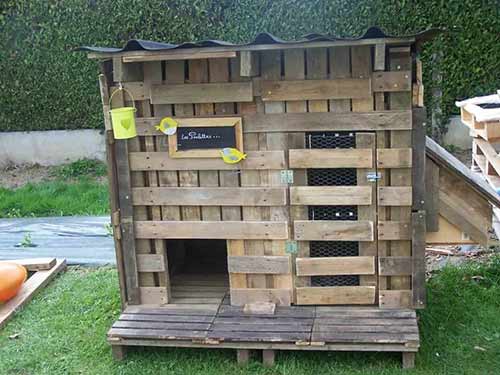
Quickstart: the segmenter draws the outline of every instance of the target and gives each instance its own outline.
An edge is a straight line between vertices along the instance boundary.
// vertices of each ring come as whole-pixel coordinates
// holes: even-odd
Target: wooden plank
[[[209,330],[212,322],[203,323],[199,323],[171,322],[153,322],[149,321],[145,322],[137,321],[126,321],[118,320],[113,324],[113,328],[148,329],[160,329],[199,330]]]
[[[425,168],[425,202],[426,220],[427,232],[437,232],[439,229],[439,224],[438,220],[439,216],[439,168],[431,159],[427,157]]]
[[[246,51],[241,51],[239,55],[240,59],[240,76],[245,77],[253,77],[259,75],[259,57],[258,52]]]
[[[370,79],[372,74],[371,46],[352,46],[350,50],[351,54],[351,74],[354,79]],[[353,98],[352,103],[352,111],[356,112],[373,111],[374,107],[374,99],[371,92],[370,95],[359,98]]]
[[[379,304],[381,308],[407,308],[411,307],[412,294],[411,290],[379,290]]]
[[[350,46],[341,46],[337,47],[329,48],[329,66],[330,76],[332,79],[347,78],[351,78],[350,50]],[[351,99],[333,99],[329,101],[330,107],[330,112],[351,112]],[[347,114],[347,116],[351,116],[351,114]]]
[[[205,59],[222,58],[235,58],[237,55],[236,51],[216,51],[212,52],[207,50],[201,50],[203,51],[190,52],[178,53],[174,54],[168,53],[144,54],[136,55],[125,55],[122,59],[124,63],[155,61],[183,60]]]
[[[159,254],[137,254],[137,266],[138,272],[165,272],[165,260],[163,255]]]
[[[439,215],[438,217],[439,225],[439,230],[436,232],[427,232],[426,237],[426,245],[452,245],[471,244],[478,243],[478,241],[473,241],[470,236],[462,231],[456,226],[447,221],[443,216]]]
[[[341,78],[332,80],[286,81],[261,81],[261,92],[263,101],[304,100],[348,99],[349,98],[366,98],[372,95],[370,79],[362,79]]]
[[[56,262],[56,258],[31,258],[27,259],[3,260],[0,263],[13,263],[24,266],[26,270],[32,272],[44,270],[49,270],[55,266]]]
[[[318,221],[296,220],[294,223],[294,228],[295,240],[340,241],[373,241],[374,237],[373,222],[369,221]]]
[[[378,200],[378,204],[382,206],[412,206],[412,190],[413,190],[411,186],[382,186],[378,188],[378,192],[377,196]]]
[[[318,48],[314,49],[306,49],[306,64],[307,80],[324,80],[328,78],[328,71],[327,64],[328,66],[327,49],[325,48]],[[308,108],[309,112],[328,112],[328,100],[309,100],[308,104]]]
[[[354,333],[350,332],[346,333],[326,332],[314,332],[312,338],[313,342],[340,342],[363,343],[406,343],[409,341],[417,341],[419,338],[418,334],[402,334],[394,333],[392,334],[384,332],[378,333]]]
[[[300,149],[302,150],[292,149],[289,152],[289,163],[291,168],[371,168],[373,165],[373,155],[371,149]]]
[[[242,273],[265,274],[287,274],[291,272],[291,266],[289,256],[255,256],[245,255],[243,256],[228,256],[228,271],[232,273]]]
[[[31,300],[39,290],[47,285],[55,276],[66,268],[66,259],[57,259],[56,264],[51,269],[38,271],[33,274],[23,285],[17,295],[5,303],[0,306],[0,329],[6,324],[8,320],[12,318],[16,312]]]
[[[386,72],[375,72],[372,77],[372,86],[374,92],[397,92],[410,91],[412,90],[411,77],[411,71],[388,71]]]
[[[369,189],[372,197],[377,196],[376,184],[368,180],[367,175],[376,173],[377,172],[375,168],[367,169],[358,168],[356,171],[357,181],[357,186]],[[356,148],[365,149],[371,149],[373,157],[375,157],[376,147],[376,138],[374,133],[357,133],[355,136]],[[371,205],[358,205],[357,210],[357,220],[367,220],[373,222],[377,222],[377,207],[376,200],[372,199]],[[377,241],[366,241],[358,243],[359,250],[358,256],[368,256],[375,257],[377,254]],[[359,285],[377,286],[377,279],[373,273],[370,275],[361,275],[359,278]]]
[[[411,226],[409,222],[397,221],[378,221],[378,240],[411,240]]]
[[[163,286],[156,286],[152,287],[139,287],[140,296],[140,300],[142,305],[149,305],[147,304],[156,305],[165,304],[169,302],[169,297],[167,293],[167,288]]]
[[[425,215],[425,211],[412,212],[412,306],[415,308],[421,308],[425,307],[426,301],[426,288],[425,284],[426,270],[426,265],[425,252],[426,242],[425,238],[426,232]]]
[[[377,168],[412,168],[412,148],[391,148],[383,149],[378,148],[377,151]]]
[[[274,169],[279,170],[285,167],[284,151],[248,151],[246,159],[236,164],[225,164],[221,158],[215,159],[171,159],[163,152],[131,152],[129,156],[131,169],[133,171],[163,170],[170,171],[178,170],[183,172],[192,170],[195,168],[202,170],[259,170]],[[182,183],[181,186],[193,186]]]
[[[140,298],[138,287],[139,287],[137,266],[135,257],[136,253],[136,247],[133,220],[134,212],[131,199],[131,177],[129,165],[128,150],[128,145],[127,140],[116,140],[115,145],[118,191],[118,196],[120,211],[120,217],[121,221],[120,226],[123,251],[123,258],[127,291],[128,304],[139,304]]]
[[[297,288],[297,303],[303,305],[319,305],[342,304],[356,305],[373,304],[375,301],[375,286],[339,286],[337,287],[303,287]]]
[[[380,276],[392,276],[403,275],[407,276],[411,275],[412,271],[412,257],[400,257],[395,256],[391,257],[378,257],[378,268]]]
[[[344,257],[325,257],[303,258],[296,258],[296,271],[298,276],[311,276],[334,275],[371,275],[375,274],[375,261],[373,256],[348,256]]]
[[[150,95],[152,104],[175,104],[198,103],[209,103],[240,102],[249,102],[253,101],[253,89],[252,82],[235,82],[231,83],[215,83],[168,85],[152,85]]]
[[[375,45],[374,66],[374,71],[384,71],[385,69],[386,44],[384,43],[379,43]]]
[[[254,301],[274,303],[279,306],[287,306],[291,304],[291,289],[278,289],[256,288],[249,288],[247,289],[232,289],[231,294],[231,304],[235,306],[241,306],[245,305],[249,301]]]
[[[292,186],[290,189],[290,204],[293,205],[372,205],[372,188],[368,186]]]
[[[335,131],[387,130],[407,130],[411,129],[411,111],[405,110],[397,110],[391,111],[360,112],[359,113],[309,112],[302,113],[296,112],[276,113],[262,114],[264,113],[246,114],[242,114],[243,129],[243,133],[280,132]],[[154,117],[148,118],[145,117],[136,119],[136,124],[138,135],[157,135],[160,133],[153,127],[161,121],[162,117]],[[303,101],[293,101],[286,104],[289,106],[291,104],[306,103]],[[173,116],[177,121],[181,121],[185,117]],[[213,118],[225,118],[220,115],[214,115]],[[343,100],[334,100],[334,102],[342,102]]]
[[[223,225],[216,221],[137,221],[135,224],[136,237],[148,239],[166,239],[170,238],[179,239],[279,239],[288,239],[288,226],[286,222],[270,221],[225,221]]]
[[[190,205],[199,206],[280,206],[286,204],[286,188],[250,187],[243,188],[235,187],[155,187],[151,188],[147,187],[141,188],[132,188],[133,205],[181,205],[186,206]]]
[[[425,209],[425,166],[426,156],[425,149],[426,117],[426,112],[424,108],[417,108],[413,110],[413,119],[412,147],[415,151],[412,156],[412,161],[413,201],[412,209],[415,210],[421,210]]]

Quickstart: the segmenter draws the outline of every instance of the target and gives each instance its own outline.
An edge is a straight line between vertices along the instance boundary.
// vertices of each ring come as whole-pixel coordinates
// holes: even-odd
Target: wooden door
[[[295,284],[296,304],[308,305],[335,304],[374,304],[376,300],[376,262],[377,248],[376,233],[377,203],[376,136],[374,132],[305,132],[305,149],[291,149],[289,153],[289,165],[298,175],[305,176],[290,187],[290,202],[293,212],[302,212],[302,216],[293,214],[293,239],[298,242],[298,253],[295,260],[296,277]]]

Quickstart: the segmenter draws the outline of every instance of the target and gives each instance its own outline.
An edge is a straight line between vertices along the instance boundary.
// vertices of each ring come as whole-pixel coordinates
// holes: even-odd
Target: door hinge
[[[380,172],[368,172],[366,175],[367,181],[372,182],[376,182],[376,181],[381,179],[382,177]]]
[[[297,241],[291,240],[287,240],[285,244],[285,252],[288,254],[296,254],[298,250],[298,248]]]
[[[281,171],[280,177],[281,175],[281,183],[284,184],[292,184],[293,182],[293,177],[294,175],[293,170],[281,170],[280,173]]]

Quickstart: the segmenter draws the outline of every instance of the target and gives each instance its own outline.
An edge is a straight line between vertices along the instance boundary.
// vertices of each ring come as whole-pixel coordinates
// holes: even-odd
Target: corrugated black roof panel
[[[261,33],[256,36],[253,41],[243,44],[234,44],[229,42],[216,40],[207,40],[195,42],[188,42],[180,44],[174,44],[136,39],[130,40],[121,48],[83,46],[77,50],[101,53],[116,53],[132,51],[155,51],[196,48],[225,47],[225,46],[242,47],[256,45],[274,45],[278,44],[283,45],[314,42],[353,41],[367,39],[373,39],[384,38],[389,39],[414,38],[417,42],[429,40],[433,38],[443,30],[433,28],[412,35],[396,36],[386,34],[383,30],[377,27],[371,27],[364,32],[361,36],[353,38],[348,38],[332,36],[321,34],[309,34],[300,39],[296,40],[287,41],[277,37],[269,33]]]

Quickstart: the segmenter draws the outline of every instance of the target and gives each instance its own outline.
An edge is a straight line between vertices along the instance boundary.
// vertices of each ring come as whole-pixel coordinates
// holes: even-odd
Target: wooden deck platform
[[[108,340],[117,359],[123,358],[125,346],[157,346],[223,348],[237,348],[239,362],[244,362],[248,357],[248,350],[255,349],[264,351],[264,363],[272,364],[274,360],[274,350],[317,350],[340,351],[386,351],[403,353],[403,367],[413,367],[415,353],[419,347],[419,335],[415,311],[404,309],[390,310],[368,307],[299,306],[277,307],[273,315],[257,314],[245,314],[242,307],[230,306],[228,298],[224,298],[220,304],[172,305],[157,307],[142,305],[128,307],[114,324],[108,333]]]

